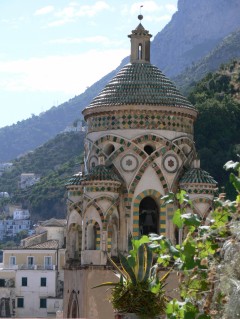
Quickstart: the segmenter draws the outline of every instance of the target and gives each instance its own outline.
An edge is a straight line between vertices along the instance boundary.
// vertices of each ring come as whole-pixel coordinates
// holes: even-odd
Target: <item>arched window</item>
[[[77,301],[75,300],[73,300],[72,309],[72,318],[78,318],[77,303]]]
[[[88,224],[87,231],[87,250],[96,250],[96,226],[92,224],[90,224],[89,226]]]
[[[78,301],[77,294],[75,290],[73,290],[70,295],[68,305],[67,318],[79,318],[79,306]]]
[[[154,199],[148,196],[143,199],[140,203],[139,208],[139,226],[140,234],[143,235],[147,235],[150,233],[158,233],[159,227],[158,207]]]
[[[107,144],[104,148],[104,151],[107,156],[108,154],[108,156],[114,152],[115,148],[116,147],[112,144],[111,143]]]
[[[138,60],[142,60],[142,44],[139,44],[138,47]]]
[[[149,144],[148,144],[144,146],[144,151],[149,155],[150,155],[155,151],[155,147]]]

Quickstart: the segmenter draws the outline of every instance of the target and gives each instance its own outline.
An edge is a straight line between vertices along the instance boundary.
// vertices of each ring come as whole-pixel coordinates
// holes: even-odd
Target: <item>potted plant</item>
[[[112,286],[112,290],[110,300],[116,312],[115,318],[118,319],[153,318],[160,318],[165,312],[166,303],[167,299],[164,290],[165,281],[169,273],[169,272],[160,279],[158,275],[158,265],[153,263],[153,253],[147,244],[149,240],[148,236],[144,236],[138,240],[132,240],[133,249],[129,252],[129,256],[125,257],[123,254],[119,253],[120,265],[119,267],[110,257],[109,259],[115,270],[116,275],[119,277],[119,281],[115,283],[113,282],[107,282],[95,287]]]

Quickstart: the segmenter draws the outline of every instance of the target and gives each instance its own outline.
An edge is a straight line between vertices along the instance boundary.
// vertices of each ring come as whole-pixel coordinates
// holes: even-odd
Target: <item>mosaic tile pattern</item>
[[[203,184],[217,185],[217,183],[209,173],[199,168],[191,168],[186,172],[180,180],[180,184],[198,183]]]
[[[112,225],[109,225],[108,230],[107,245],[107,250],[109,254],[111,251],[112,243],[112,239],[113,229]]]
[[[109,161],[111,162],[116,158],[117,158],[119,154],[120,154],[126,150],[126,148],[130,148],[130,149],[134,150],[134,152],[144,159],[146,158],[146,155],[144,151],[136,145],[134,144],[130,141],[126,139],[117,137],[113,135],[107,135],[103,137],[102,137],[94,143],[97,146],[107,141],[110,142],[114,142],[120,144],[121,146],[109,156]],[[99,149],[96,151],[97,155],[100,151],[100,149]]]
[[[180,137],[182,138],[178,138],[173,141],[174,144],[178,146],[185,144],[189,145],[192,149],[195,149],[195,146],[194,141],[186,137]]]
[[[147,168],[151,165],[157,174],[166,192],[168,192],[168,186],[164,176],[162,172],[160,167],[154,162],[155,159],[160,156],[165,154],[170,147],[166,148],[165,146],[158,151],[155,151],[142,165],[134,179],[129,190],[129,194],[133,194],[136,188]],[[131,199],[129,195],[129,197],[129,202]]]
[[[140,136],[136,138],[133,140],[131,141],[136,144],[140,144],[148,142],[151,142],[164,144],[166,145],[167,141],[168,143],[167,139],[160,137],[156,135],[150,134],[147,134]]]
[[[211,195],[215,195],[216,191],[216,186],[207,186],[202,185],[202,189],[200,185],[196,185],[196,184],[191,186],[189,185],[181,185],[181,188],[185,190],[189,194],[194,194]]]
[[[76,210],[81,216],[82,212],[82,202],[81,200],[73,203],[71,203],[69,205],[69,201],[68,203],[69,207],[68,205],[68,211],[71,212],[72,210]]]
[[[100,246],[101,238],[100,233],[101,235],[100,227],[98,223],[94,220],[90,219],[92,220],[87,221],[85,227],[85,249],[87,249],[87,229],[88,225],[93,225],[96,229],[96,239],[95,237],[96,243],[96,250],[100,250]]]
[[[133,204],[133,237],[136,239],[140,237],[139,228],[139,207],[141,200],[148,196],[153,197],[156,202],[160,208],[159,213],[159,234],[164,235],[166,235],[166,207],[161,207],[162,203],[161,199],[160,199],[162,195],[158,192],[156,190],[148,189],[150,190],[146,190],[141,193],[134,199]]]
[[[73,197],[81,196],[83,193],[81,189],[81,191],[77,191],[73,190],[75,191],[70,191],[68,192],[68,196]]]
[[[96,115],[89,117],[87,121],[88,125],[88,132],[100,131],[122,129],[141,129],[168,130],[193,134],[193,125],[194,119],[189,115],[169,112],[167,115],[166,112],[162,112],[152,111],[148,111],[136,112],[129,111],[125,113],[114,112],[110,115],[106,113],[106,115]]]
[[[97,186],[93,185],[94,186],[85,186],[84,188],[85,192],[110,192],[119,193],[119,188],[121,188],[117,185],[105,186],[101,185]]]

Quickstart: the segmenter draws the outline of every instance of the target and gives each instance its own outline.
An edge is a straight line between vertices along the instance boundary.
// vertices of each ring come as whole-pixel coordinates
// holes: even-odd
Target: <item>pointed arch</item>
[[[98,213],[102,223],[104,223],[104,214],[101,207],[100,207],[98,203],[97,204],[98,199],[94,198],[95,199],[90,200],[87,204],[84,210],[84,214],[86,213],[89,207],[93,206],[96,210]]]
[[[207,218],[208,214],[209,214],[209,210],[212,206],[214,201],[209,198],[204,197],[200,197],[198,198],[192,199],[192,203],[194,208],[194,211],[203,219]],[[198,203],[202,204],[200,203],[207,204],[208,206],[208,208],[203,212],[200,211],[196,206],[196,204],[200,204]]]
[[[67,318],[78,318],[80,317],[79,306],[77,294],[78,293],[74,290],[73,289],[70,295],[68,303]]]
[[[159,222],[159,230],[160,234],[166,235],[166,207],[162,207],[162,202],[161,198],[162,194],[161,195],[158,191],[151,189],[149,189],[144,191],[137,195],[133,201],[133,237],[137,239],[140,235],[139,226],[139,206],[142,200],[146,197],[152,197],[156,202],[158,206]]]
[[[153,169],[154,169],[158,176],[166,193],[170,191],[169,190],[167,182],[163,174],[161,169],[154,160],[164,155],[170,150],[174,152],[184,162],[186,158],[184,154],[180,148],[169,141],[167,141],[165,146],[161,147],[155,151],[143,162],[133,180],[130,186],[126,203],[126,207],[129,208],[131,205],[131,201],[133,197],[134,192],[136,188],[147,168],[151,165]],[[146,139],[150,136],[155,136],[153,135],[145,135],[141,137],[139,137],[139,141],[143,141],[144,137]],[[162,141],[161,137],[160,140]]]
[[[68,228],[67,233],[67,238],[66,242],[67,250],[67,255],[68,259],[79,259],[81,254],[82,234],[82,229],[81,225],[75,223],[71,223]]]
[[[119,219],[118,207],[119,203],[119,198],[116,199],[108,209],[106,213],[106,214],[103,226],[103,230],[106,230],[107,226],[109,222],[109,220],[112,215],[114,210],[116,210],[118,215],[117,214],[118,221]]]
[[[92,220],[88,220],[85,225],[85,250],[100,250],[101,234],[101,230],[99,225],[97,221],[90,219]],[[89,229],[87,229],[91,227],[92,231],[89,231]],[[90,235],[94,236],[91,238],[89,238]]]

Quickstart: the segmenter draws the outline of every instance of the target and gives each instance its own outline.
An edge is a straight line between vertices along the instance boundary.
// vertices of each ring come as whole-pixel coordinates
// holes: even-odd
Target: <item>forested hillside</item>
[[[197,83],[199,81],[210,72],[216,71],[221,65],[227,63],[232,60],[240,57],[240,28],[226,37],[206,56],[196,63],[189,67],[177,77],[173,78],[173,80],[182,93],[186,95]]]
[[[240,68],[240,60],[233,60],[230,64],[223,66],[215,73],[209,73],[203,80],[199,82],[190,94],[189,99],[196,107],[199,112],[195,127],[195,138],[196,146],[201,162],[201,167],[206,170],[219,182],[219,186],[226,186],[227,193],[233,193],[229,187],[228,178],[229,174],[223,170],[223,166],[228,160],[237,160],[237,154],[240,154]]]
[[[223,169],[223,165],[230,159],[236,159],[236,154],[240,154],[240,60],[234,60],[229,64],[221,67],[217,72],[208,74],[204,79],[200,81],[189,95],[189,99],[195,106],[199,112],[195,127],[195,136],[196,146],[201,162],[201,167],[206,170],[219,182],[219,186],[226,186],[227,193],[233,196],[233,191],[228,182],[228,174]],[[82,159],[84,133],[64,133],[51,140],[35,150],[20,158],[14,161],[13,169],[9,172],[0,177],[0,191],[8,191],[12,196],[12,200],[17,203],[22,202],[25,206],[30,208],[34,220],[45,219],[53,217],[65,217],[66,211],[66,191],[65,184],[69,177],[80,170],[80,162]],[[17,186],[20,179],[20,174],[24,172],[33,172],[41,175],[40,182],[21,192]]]
[[[178,10],[173,16],[170,22],[155,37],[152,42],[151,51],[151,62],[158,67],[169,77],[174,78],[187,68],[191,68],[192,64],[196,64],[200,60],[209,55],[222,41],[225,38],[240,27],[240,4],[239,0],[178,0]],[[75,120],[81,118],[81,112],[110,80],[123,65],[127,63],[129,59],[125,58],[117,69],[108,74],[86,90],[85,92],[58,106],[54,106],[48,111],[38,116],[33,116],[29,119],[17,123],[17,124],[0,129],[0,162],[9,161],[24,153],[37,147],[55,136],[62,131]],[[202,76],[214,66],[218,69],[219,63],[227,63],[229,59],[228,51],[233,53],[231,45],[227,50],[228,43],[226,42],[225,49],[211,57],[207,57],[204,66],[200,67],[184,76],[183,81],[195,72]],[[240,57],[239,40],[236,38],[237,44],[235,57]],[[201,79],[197,76],[190,79],[190,82]],[[143,20],[144,27],[148,29],[147,21]],[[186,88],[184,83],[180,85]],[[21,107],[21,101],[19,101],[19,107]],[[123,34],[123,37],[128,36]]]
[[[82,158],[84,134],[82,131],[77,133],[66,133],[57,135],[56,137],[35,150],[14,161],[11,171],[4,173],[0,178],[0,191],[7,191],[11,196],[11,202],[16,203],[23,203],[23,206],[29,208],[32,214],[33,220],[46,219],[52,217],[65,217],[66,209],[66,199],[65,195],[66,191],[65,184],[66,180],[73,174],[80,170],[80,162]],[[39,174],[41,177],[40,182],[30,187],[23,190],[19,189],[18,185],[21,173],[31,173]]]

